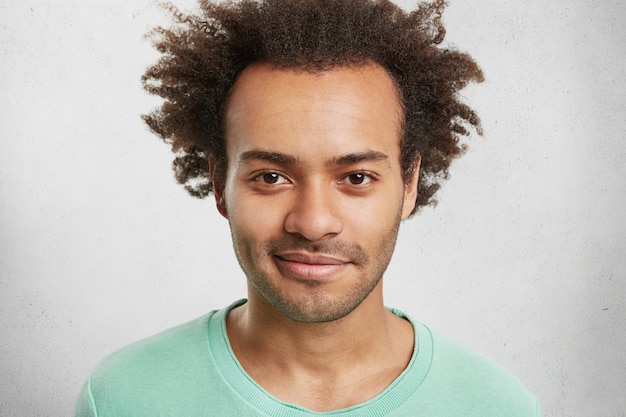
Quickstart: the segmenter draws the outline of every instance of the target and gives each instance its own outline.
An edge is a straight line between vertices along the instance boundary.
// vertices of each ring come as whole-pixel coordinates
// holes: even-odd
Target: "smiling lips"
[[[346,268],[351,262],[328,255],[316,255],[308,253],[284,253],[273,256],[281,272],[298,280],[315,281],[327,280]]]

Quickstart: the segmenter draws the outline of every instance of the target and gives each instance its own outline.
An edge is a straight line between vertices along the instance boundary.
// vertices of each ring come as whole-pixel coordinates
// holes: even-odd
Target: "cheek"
[[[285,205],[270,201],[266,199],[262,201],[252,195],[248,195],[233,193],[227,194],[226,202],[228,207],[230,227],[237,235],[243,237],[248,241],[266,240],[282,230],[284,215]]]
[[[380,240],[381,236],[388,234],[398,220],[402,210],[402,201],[395,195],[390,195],[384,198],[371,199],[353,202],[346,210],[347,215],[344,216],[344,222],[351,226],[347,229],[352,229],[354,235],[364,239]]]

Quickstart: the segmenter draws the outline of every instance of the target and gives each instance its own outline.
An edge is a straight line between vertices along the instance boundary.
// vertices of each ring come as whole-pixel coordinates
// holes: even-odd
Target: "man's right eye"
[[[281,175],[275,172],[269,172],[258,175],[254,178],[254,182],[255,181],[267,184],[281,184],[287,182],[287,179]]]

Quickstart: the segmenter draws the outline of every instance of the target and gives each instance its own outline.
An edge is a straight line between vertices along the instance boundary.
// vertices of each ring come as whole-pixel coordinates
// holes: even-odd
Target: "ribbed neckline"
[[[408,366],[392,383],[387,389],[375,397],[365,402],[347,408],[326,412],[316,412],[279,400],[267,392],[252,379],[244,370],[235,356],[229,342],[226,329],[226,317],[229,311],[247,302],[247,300],[242,299],[217,312],[209,318],[208,327],[208,338],[211,351],[217,367],[227,384],[245,401],[252,407],[268,415],[275,417],[333,416],[354,417],[366,415],[373,417],[386,415],[402,405],[419,387],[428,373],[432,359],[432,337],[429,330],[423,325],[412,320],[398,309],[388,309],[394,314],[409,321],[413,325],[415,336],[415,348]]]

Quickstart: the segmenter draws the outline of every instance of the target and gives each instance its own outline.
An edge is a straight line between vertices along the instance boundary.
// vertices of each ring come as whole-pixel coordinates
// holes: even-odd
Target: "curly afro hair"
[[[449,164],[466,148],[459,141],[460,136],[469,134],[468,127],[472,127],[481,135],[480,120],[473,110],[459,101],[458,92],[470,82],[483,80],[482,72],[469,55],[439,46],[446,34],[440,20],[446,0],[423,4],[409,14],[388,0],[249,0],[212,2],[208,0],[199,0],[200,9],[197,15],[183,13],[171,4],[166,5],[173,17],[172,28],[157,27],[150,34],[154,46],[162,55],[156,64],[148,68],[141,80],[146,90],[165,99],[162,106],[143,117],[149,127],[172,147],[175,157],[173,164],[176,178],[193,196],[204,197],[222,182],[227,169],[223,123],[223,112],[230,91],[239,73],[253,62],[264,61],[282,69],[295,69],[316,72],[343,66],[357,66],[374,62],[382,66],[396,82],[404,112],[403,134],[401,141],[401,164],[405,179],[410,177],[417,157],[421,158],[420,172],[415,211],[425,205],[435,203],[433,196],[448,175]],[[209,174],[209,159],[215,160],[217,181],[213,184]]]

